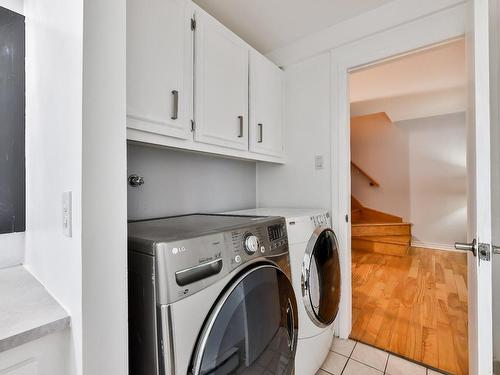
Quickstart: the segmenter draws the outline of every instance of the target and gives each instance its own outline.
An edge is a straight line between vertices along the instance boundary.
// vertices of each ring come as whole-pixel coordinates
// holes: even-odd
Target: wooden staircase
[[[408,253],[411,243],[411,224],[403,222],[402,218],[400,217],[365,207],[356,199],[351,196],[352,245],[352,249],[372,252],[390,255],[403,256]]]

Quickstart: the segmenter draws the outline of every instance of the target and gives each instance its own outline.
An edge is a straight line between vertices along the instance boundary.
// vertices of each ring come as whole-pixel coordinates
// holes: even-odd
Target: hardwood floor
[[[467,256],[462,253],[419,248],[412,247],[407,256],[395,256],[352,250],[353,324],[351,338],[374,346],[449,373],[459,375],[468,373],[467,326]]]

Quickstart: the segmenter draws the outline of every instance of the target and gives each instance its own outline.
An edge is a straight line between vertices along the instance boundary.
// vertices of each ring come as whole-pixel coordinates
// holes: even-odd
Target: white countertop
[[[70,316],[47,291],[42,284],[22,266],[8,267],[0,270],[0,352],[8,350],[12,348],[37,339],[48,334],[70,327]]]

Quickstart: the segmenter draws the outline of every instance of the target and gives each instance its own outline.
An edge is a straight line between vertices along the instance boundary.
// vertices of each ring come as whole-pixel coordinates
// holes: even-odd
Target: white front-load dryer
[[[333,323],[337,315],[340,301],[340,268],[338,243],[334,232],[331,227],[331,221],[327,211],[320,209],[259,208],[255,209],[232,212],[234,214],[281,216],[286,219],[292,277],[292,281],[298,304],[299,325],[297,350],[295,362],[295,374],[300,375],[312,375],[316,373],[324,361],[329,351],[334,334]]]

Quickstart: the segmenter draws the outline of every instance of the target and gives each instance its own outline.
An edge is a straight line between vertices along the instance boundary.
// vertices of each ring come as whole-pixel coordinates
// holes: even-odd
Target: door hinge
[[[346,213],[345,218],[346,223],[350,222],[349,221],[349,215],[347,214]]]
[[[191,30],[194,30],[192,31],[196,30],[196,22],[195,18],[191,18]]]
[[[480,260],[486,261],[490,261],[491,257],[491,245],[486,243],[479,243],[478,246],[478,253]]]
[[[193,133],[196,129],[196,125],[194,120],[191,120],[191,130]]]

